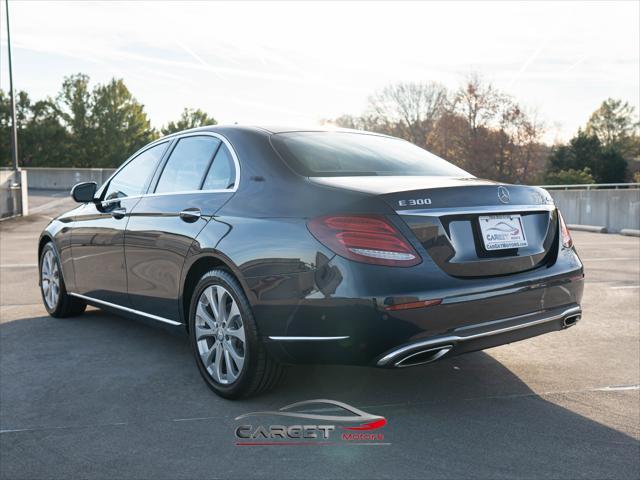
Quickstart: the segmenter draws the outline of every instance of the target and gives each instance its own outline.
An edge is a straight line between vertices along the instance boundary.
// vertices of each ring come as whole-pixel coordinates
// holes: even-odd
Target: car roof
[[[222,133],[225,131],[252,131],[258,133],[274,134],[300,132],[341,132],[363,134],[383,136],[389,136],[379,133],[360,130],[342,128],[330,126],[300,126],[296,127],[290,126],[270,126],[247,125],[234,124],[226,125],[214,125],[194,128],[177,132],[167,135],[162,138],[170,138],[174,136],[192,132],[207,131]]]

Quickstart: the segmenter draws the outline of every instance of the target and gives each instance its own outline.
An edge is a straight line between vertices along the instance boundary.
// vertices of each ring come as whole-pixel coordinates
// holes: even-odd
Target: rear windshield
[[[291,168],[301,175],[312,177],[327,176],[364,176],[369,175],[392,176],[412,176],[416,175],[437,176],[470,177],[470,174],[435,155],[404,140],[375,135],[340,132],[296,132],[277,134],[272,137],[274,146]]]

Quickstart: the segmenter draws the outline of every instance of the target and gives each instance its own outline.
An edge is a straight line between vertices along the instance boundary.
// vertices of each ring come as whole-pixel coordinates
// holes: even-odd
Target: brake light
[[[563,247],[567,248],[571,248],[573,245],[573,243],[570,232],[559,210],[558,211],[559,220],[560,226],[562,239],[562,243]]]
[[[319,241],[340,256],[359,262],[380,265],[408,267],[419,264],[421,260],[420,256],[395,227],[382,216],[374,215],[331,215],[311,219],[308,223],[309,230]]]

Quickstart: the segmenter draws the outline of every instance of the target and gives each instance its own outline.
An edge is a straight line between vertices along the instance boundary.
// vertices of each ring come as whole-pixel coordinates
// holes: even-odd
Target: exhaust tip
[[[433,362],[441,358],[449,352],[453,347],[453,345],[447,345],[423,350],[415,351],[403,357],[394,363],[394,366],[398,368],[402,368],[426,364]]]
[[[581,315],[577,314],[579,315],[572,315],[568,316],[563,319],[563,326],[564,328],[568,328],[574,325],[581,319]]]

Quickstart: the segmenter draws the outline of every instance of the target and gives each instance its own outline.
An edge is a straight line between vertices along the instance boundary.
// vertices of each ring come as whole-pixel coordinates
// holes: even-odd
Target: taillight
[[[563,247],[568,248],[572,248],[573,244],[569,229],[568,228],[559,210],[558,211],[559,220],[560,226],[562,239],[562,243]]]
[[[421,263],[421,258],[414,249],[393,225],[382,216],[372,215],[331,215],[311,219],[308,223],[309,230],[318,240],[338,255],[355,261],[372,264],[392,266],[411,266]]]

